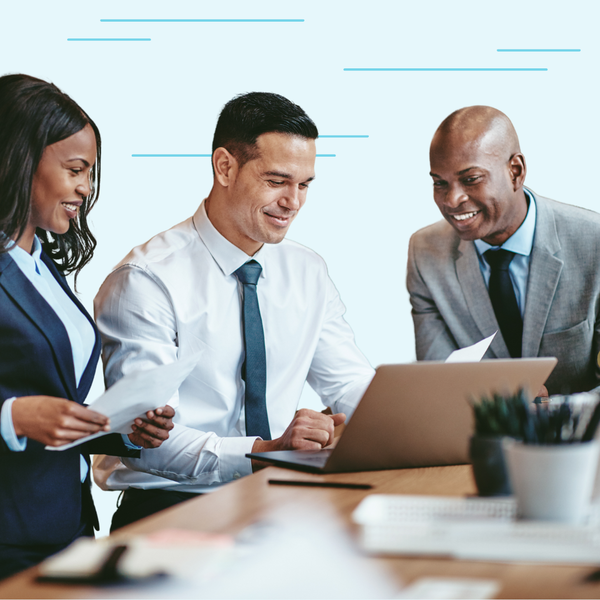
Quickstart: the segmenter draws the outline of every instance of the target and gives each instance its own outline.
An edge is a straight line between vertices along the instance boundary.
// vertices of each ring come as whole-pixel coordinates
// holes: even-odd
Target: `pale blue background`
[[[336,158],[317,158],[317,179],[311,186],[307,204],[288,235],[322,254],[348,309],[347,316],[359,345],[373,365],[414,360],[414,339],[404,278],[408,239],[412,232],[440,218],[432,199],[428,160],[428,144],[439,122],[453,110],[470,104],[490,104],[507,113],[516,126],[529,169],[527,183],[538,193],[597,210],[599,23],[600,2],[523,0],[518,3],[448,0],[343,2],[311,0],[298,3],[276,1],[110,1],[91,3],[0,0],[0,74],[22,72],[52,81],[79,102],[98,124],[103,136],[102,196],[90,219],[99,243],[97,253],[80,277],[81,299],[90,310],[94,295],[107,273],[133,246],[190,216],[210,188],[212,180],[209,158],[131,158],[136,153],[210,154],[213,129],[221,106],[238,92],[269,91],[281,93],[302,106],[315,121],[322,135],[365,135],[369,138],[317,140],[317,151]],[[300,23],[102,23],[106,18],[305,19]],[[548,68],[547,72],[346,72],[351,67],[449,68]],[[498,53],[499,48],[582,49],[576,53]],[[67,38],[150,37],[150,42],[74,42]],[[104,533],[117,495],[99,495]],[[102,379],[98,376],[91,398],[102,392]],[[302,403],[315,407],[314,397],[306,393]]]

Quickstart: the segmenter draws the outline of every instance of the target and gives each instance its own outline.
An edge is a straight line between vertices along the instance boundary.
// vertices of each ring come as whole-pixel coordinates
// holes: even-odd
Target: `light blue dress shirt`
[[[23,273],[58,316],[65,327],[71,345],[76,382],[78,386],[81,377],[90,359],[95,343],[95,331],[87,318],[72,301],[41,259],[41,243],[36,235],[31,255],[14,243],[8,253]],[[27,442],[27,437],[17,438],[12,421],[12,404],[16,398],[12,398],[4,402],[0,415],[0,432],[9,449],[16,452],[25,450]],[[81,482],[86,479],[89,468],[84,458],[80,455],[80,462]]]
[[[487,250],[500,248],[516,253],[509,266],[509,273],[519,308],[523,317],[526,301],[526,292],[528,280],[530,259],[534,239],[536,223],[536,205],[534,197],[528,190],[523,189],[529,201],[528,211],[525,220],[513,235],[500,246],[492,246],[481,240],[474,241],[478,256],[480,268],[486,284],[488,287],[491,269],[483,255]]]

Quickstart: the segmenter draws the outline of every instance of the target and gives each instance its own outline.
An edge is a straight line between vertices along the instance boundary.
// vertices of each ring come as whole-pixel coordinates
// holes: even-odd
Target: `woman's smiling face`
[[[71,219],[76,217],[84,198],[91,193],[90,173],[96,161],[96,138],[92,127],[88,124],[83,129],[67,138],[46,147],[33,178],[32,187],[31,212],[27,227],[19,243],[26,251],[30,252],[36,227],[57,234],[63,234],[68,231]]]

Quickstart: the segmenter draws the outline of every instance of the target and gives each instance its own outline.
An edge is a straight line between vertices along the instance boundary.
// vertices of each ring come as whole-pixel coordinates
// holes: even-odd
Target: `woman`
[[[137,419],[129,438],[112,433],[63,452],[44,451],[44,445],[59,446],[96,432],[109,430],[108,418],[82,406],[93,380],[100,351],[99,335],[91,318],[67,286],[64,275],[79,271],[91,258],[96,242],[88,227],[87,216],[99,193],[101,141],[99,131],[87,114],[72,100],[52,84],[24,75],[0,76],[0,493],[0,579],[28,567],[70,544],[77,536],[92,535],[98,520],[91,499],[89,453],[139,457],[139,447],[157,447],[167,437],[174,411],[170,406],[147,413],[149,423]]]

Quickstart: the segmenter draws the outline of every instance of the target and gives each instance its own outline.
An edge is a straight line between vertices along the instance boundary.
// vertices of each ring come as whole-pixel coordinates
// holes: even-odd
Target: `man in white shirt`
[[[168,441],[152,453],[142,450],[141,458],[119,462],[107,457],[96,461],[96,482],[105,489],[127,490],[113,521],[113,529],[252,472],[252,465],[245,453],[285,449],[319,449],[332,442],[334,427],[351,415],[374,373],[355,343],[353,333],[343,317],[345,309],[327,273],[325,262],[313,251],[283,238],[306,199],[308,187],[314,176],[316,126],[301,108],[277,94],[251,93],[232,99],[223,109],[214,134],[212,163],[215,184],[193,217],[132,250],[103,284],[95,301],[96,318],[103,338],[103,358],[108,386],[129,372],[148,368],[200,353],[200,362],[179,389],[175,425]],[[306,409],[296,410],[306,380],[334,414],[328,415]],[[257,276],[253,282],[246,279],[248,269]]]

